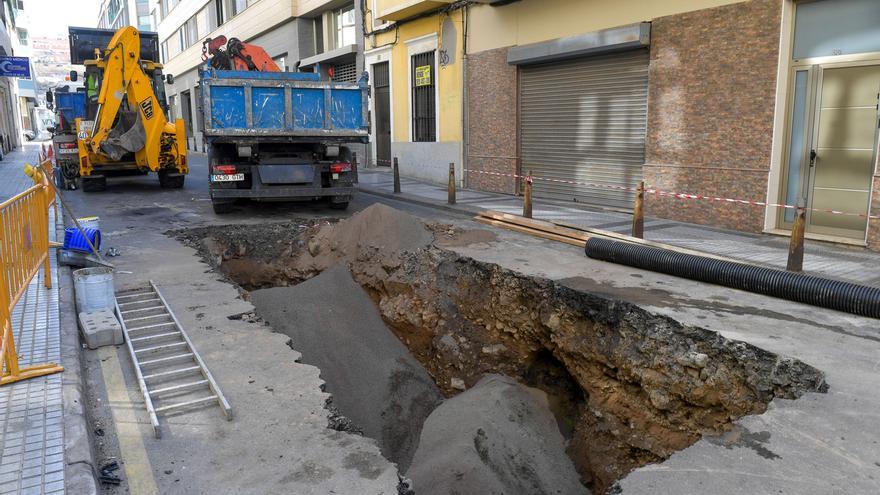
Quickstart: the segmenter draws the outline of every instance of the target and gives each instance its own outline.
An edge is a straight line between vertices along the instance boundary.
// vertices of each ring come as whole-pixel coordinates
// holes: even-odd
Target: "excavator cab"
[[[154,33],[146,33],[146,48],[142,46],[140,34],[133,26],[114,31],[70,27],[72,63],[84,53],[84,46],[93,48],[93,58],[80,61],[86,67],[84,81],[87,97],[87,118],[77,120],[77,143],[80,161],[80,181],[84,192],[104,189],[107,175],[157,172],[161,186],[167,188],[181,188],[188,171],[185,134],[183,120],[179,119],[172,123],[167,120],[167,108],[161,64],[148,57],[158,57],[158,43]],[[102,38],[107,43],[103,49],[99,48]]]

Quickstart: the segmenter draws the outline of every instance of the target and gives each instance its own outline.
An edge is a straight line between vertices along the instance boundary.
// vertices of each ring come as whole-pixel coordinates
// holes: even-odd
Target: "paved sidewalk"
[[[645,235],[646,239],[784,269],[787,264],[788,237],[744,233],[663,219],[645,218]],[[880,287],[880,254],[861,248],[807,240],[803,271],[812,274],[850,281],[861,284]],[[518,215],[522,213],[522,197],[470,190],[457,190],[457,204],[451,207],[447,203],[447,187],[412,179],[401,177],[401,194],[396,196],[407,200],[474,213],[489,209]],[[607,230],[625,234],[630,234],[632,218],[631,214],[565,203],[536,200],[533,205],[533,217],[537,219],[562,221],[581,226]],[[359,169],[360,190],[386,195],[393,194],[393,177],[389,169]]]
[[[65,415],[82,409],[81,403],[68,404],[63,393],[63,381],[76,373],[74,369],[60,373],[31,379],[0,387],[0,494],[14,493],[27,494],[65,494],[65,444],[79,439],[66,439]],[[49,251],[52,288],[46,289],[43,282],[45,274],[42,269],[30,283],[27,291],[13,310],[12,325],[20,365],[40,364],[49,362],[62,363],[62,339],[59,297],[60,280],[55,248]],[[30,145],[6,155],[0,165],[0,202],[30,188],[34,182],[23,173],[24,162],[37,163],[39,146]],[[56,218],[52,208],[49,209],[49,240],[56,240]]]

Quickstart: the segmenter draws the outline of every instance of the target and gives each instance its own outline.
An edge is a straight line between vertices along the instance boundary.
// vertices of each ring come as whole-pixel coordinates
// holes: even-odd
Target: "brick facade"
[[[644,178],[649,186],[665,190],[763,201],[766,197],[772,143],[781,10],[780,0],[753,0],[753,1],[654,19],[652,23],[648,124]],[[647,202],[647,215],[758,233],[763,229],[763,208],[743,205],[688,201],[652,196]]]
[[[466,152],[468,169],[510,174],[516,173],[518,152],[517,139],[517,68],[507,63],[507,48],[501,48],[468,55],[467,81],[468,103],[468,132],[469,142]],[[467,185],[471,188],[488,191],[512,194],[517,191],[517,182],[512,178],[470,172],[467,176]]]
[[[876,251],[880,251],[880,219],[869,219],[867,237],[867,247],[872,250]],[[876,216],[880,216],[880,165],[878,165],[877,172],[874,176],[873,181],[872,201],[871,203],[870,214]]]

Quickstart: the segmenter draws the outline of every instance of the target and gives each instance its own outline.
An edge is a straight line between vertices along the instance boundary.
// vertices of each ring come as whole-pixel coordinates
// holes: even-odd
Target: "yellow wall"
[[[393,111],[392,142],[410,141],[409,130],[411,115],[409,97],[409,56],[406,41],[434,33],[438,35],[438,50],[443,44],[441,33],[445,15],[436,15],[401,24],[398,34],[394,30],[376,35],[371,39],[366,40],[366,50],[393,43],[391,56],[392,98]],[[448,14],[456,27],[456,52],[454,63],[441,68],[438,62],[436,78],[439,104],[437,111],[440,126],[439,130],[438,141],[461,141],[463,136],[462,127],[462,86],[463,82],[462,32],[462,12],[458,10]]]
[[[494,7],[487,5],[474,5],[469,12],[468,50],[473,53],[496,48],[540,42],[650,20],[655,18],[685,12],[740,2],[742,0],[524,0],[506,6]]]

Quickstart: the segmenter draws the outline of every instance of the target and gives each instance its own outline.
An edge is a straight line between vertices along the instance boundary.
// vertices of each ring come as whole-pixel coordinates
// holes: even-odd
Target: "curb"
[[[65,445],[64,456],[66,464],[64,474],[66,492],[87,495],[97,494],[97,485],[94,473],[95,463],[88,420],[84,402],[84,390],[79,335],[74,302],[74,292],[71,267],[61,266],[59,261],[57,282],[59,286],[59,323],[61,331],[61,348],[62,364],[65,369],[62,375],[62,395]]]

